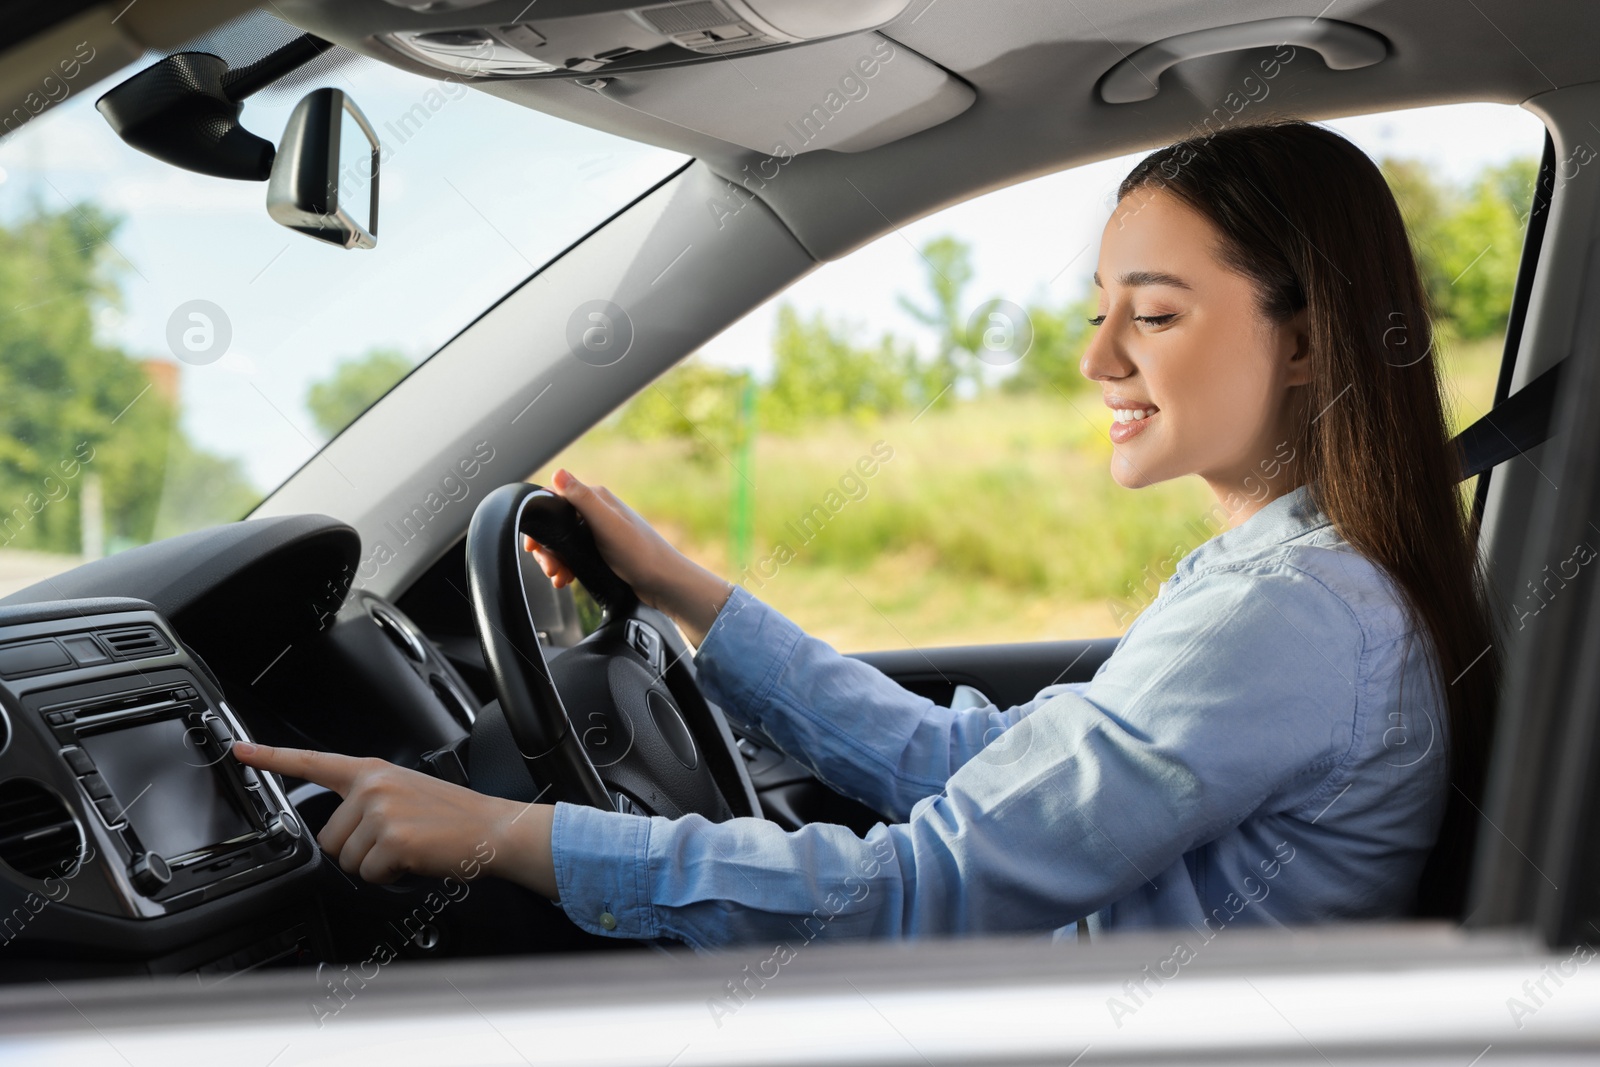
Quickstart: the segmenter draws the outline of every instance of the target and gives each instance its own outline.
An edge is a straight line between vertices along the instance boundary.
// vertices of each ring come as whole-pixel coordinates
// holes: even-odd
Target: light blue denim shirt
[[[953,711],[908,691],[876,669],[812,637],[737,586],[695,656],[700,683],[731,720],[755,727],[831,786],[888,817],[862,837],[841,826],[813,824],[792,833],[761,819],[646,818],[563,803],[555,807],[552,843],[559,904],[579,926],[603,936],[677,939],[699,947],[754,940],[795,945],[821,937],[900,937],[1033,931],[1075,938],[1081,916],[1091,930],[1186,926],[1202,934],[1231,926],[1400,917],[1410,909],[1427,852],[1441,825],[1448,786],[1443,692],[1424,635],[1414,631],[1386,574],[1345,543],[1302,486],[1189,552],[1090,682],[1051,685],[1022,706]]]

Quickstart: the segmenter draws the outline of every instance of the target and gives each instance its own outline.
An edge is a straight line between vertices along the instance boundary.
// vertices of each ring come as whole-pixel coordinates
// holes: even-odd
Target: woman
[[[371,880],[451,872],[480,840],[495,848],[490,870],[556,898],[578,925],[607,937],[672,937],[700,946],[739,940],[1053,930],[1061,937],[1111,928],[1294,923],[1412,915],[1431,850],[1430,903],[1457,908],[1499,669],[1473,538],[1457,491],[1458,459],[1448,440],[1422,287],[1396,204],[1373,162],[1336,134],[1301,122],[1231,128],[1153,152],[1124,180],[1099,253],[1100,314],[1080,367],[1114,410],[1112,476],[1129,489],[1192,474],[1207,481],[1230,525],[1185,556],[1091,682],[1050,686],[1021,707],[953,711],[911,694],[868,665],[839,655],[757,600],[681,556],[610,493],[558,473],[555,487],[585,515],[607,560],[645,601],[671,615],[695,644],[701,685],[732,718],[756,726],[825,781],[893,818],[860,838],[842,827],[815,824],[790,833],[762,820],[650,819],[570,805],[525,805],[488,797],[376,761],[239,745],[243,762],[324,783],[346,797],[319,837],[344,868]],[[532,545],[558,587],[572,576],[554,557]]]

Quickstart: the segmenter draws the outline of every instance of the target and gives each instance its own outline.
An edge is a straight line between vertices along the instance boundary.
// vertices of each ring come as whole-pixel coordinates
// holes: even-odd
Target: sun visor
[[[866,151],[937,125],[963,113],[976,99],[971,86],[919,55],[874,32],[760,54],[596,79],[597,92],[618,104],[677,125],[757,152],[797,154],[824,149],[842,152]]]

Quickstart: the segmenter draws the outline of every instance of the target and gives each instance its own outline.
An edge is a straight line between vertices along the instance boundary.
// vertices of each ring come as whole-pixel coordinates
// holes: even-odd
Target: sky
[[[110,240],[122,275],[123,306],[105,309],[97,325],[105,338],[138,355],[173,360],[194,310],[226,321],[227,350],[208,332],[210,349],[180,352],[185,427],[204,448],[239,458],[263,492],[280,483],[323,443],[304,405],[306,389],[342,359],[380,346],[397,349],[414,361],[423,359],[555,253],[677,167],[684,157],[567,123],[455,85],[433,83],[368,60],[341,68],[326,80],[349,91],[378,130],[385,148],[378,248],[356,252],[326,246],[277,226],[265,214],[263,185],[194,175],[146,157],[120,142],[92,105],[114,78],[72,96],[0,143],[0,223],[36,204],[58,209],[87,197],[125,219]],[[966,296],[974,308],[992,296],[1065,302],[1084,291],[1116,184],[1138,158],[1131,155],[1040,178],[954,206],[885,236],[842,260],[825,265],[709,342],[702,355],[712,362],[766,372],[779,301],[859,324],[864,341],[890,330],[932,351],[933,337],[896,304],[900,293],[924,304],[924,265],[915,249],[934,236],[950,233],[973,246],[975,279]],[[1422,159],[1441,178],[1464,181],[1485,165],[1540,152],[1542,127],[1534,115],[1514,107],[1484,104],[1431,108],[1328,122],[1372,154]],[[295,98],[271,93],[246,105],[243,125],[277,142]]]

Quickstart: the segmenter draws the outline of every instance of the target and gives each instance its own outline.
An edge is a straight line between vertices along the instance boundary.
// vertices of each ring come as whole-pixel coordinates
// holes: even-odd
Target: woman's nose
[[[1079,362],[1079,372],[1092,381],[1110,380],[1125,377],[1132,372],[1132,366],[1121,351],[1115,332],[1108,322],[1093,328],[1090,340]]]

